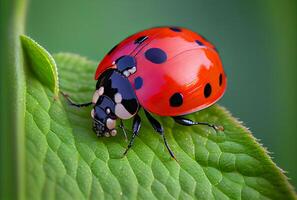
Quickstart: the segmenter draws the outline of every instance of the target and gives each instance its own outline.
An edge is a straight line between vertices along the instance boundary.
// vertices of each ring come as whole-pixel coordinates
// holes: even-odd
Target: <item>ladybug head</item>
[[[116,120],[117,118],[114,113],[115,103],[108,97],[104,95],[103,95],[98,98],[98,99],[92,111],[91,110],[91,115],[93,119],[93,129],[95,132],[97,136],[104,136],[108,137],[110,136],[114,136],[117,134],[116,127]]]

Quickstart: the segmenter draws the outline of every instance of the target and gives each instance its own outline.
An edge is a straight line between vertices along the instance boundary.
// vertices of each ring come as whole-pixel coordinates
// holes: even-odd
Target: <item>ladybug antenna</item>
[[[71,106],[80,107],[87,107],[93,104],[92,102],[82,103],[76,103],[73,101],[72,100],[69,96],[69,95],[61,91],[60,92]]]

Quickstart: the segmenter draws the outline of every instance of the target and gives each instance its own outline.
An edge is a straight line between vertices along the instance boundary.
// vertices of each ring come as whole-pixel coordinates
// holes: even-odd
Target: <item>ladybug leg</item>
[[[133,123],[132,127],[133,131],[132,138],[131,138],[127,147],[124,153],[122,154],[125,156],[130,148],[131,148],[137,135],[138,135],[141,125],[141,119],[138,114],[136,114],[133,120]]]
[[[181,125],[187,126],[200,125],[205,125],[210,127],[217,131],[219,130],[223,131],[225,129],[221,126],[217,126],[212,124],[210,124],[206,122],[196,122],[189,119],[187,119],[183,117],[179,116],[176,116],[172,118],[176,121],[175,122]]]
[[[128,141],[126,131],[126,127],[124,125],[122,120],[120,120],[120,125],[119,126],[122,130],[124,134],[125,138],[125,141]]]
[[[78,107],[86,107],[91,105],[94,103],[90,102],[78,104],[74,102],[70,99],[69,95],[62,92],[61,93],[66,99],[70,105]]]
[[[156,119],[152,117],[150,113],[148,111],[144,110],[145,112],[145,114],[147,118],[151,124],[155,131],[157,131],[162,137],[165,145],[171,157],[177,161],[177,160],[173,152],[169,146],[166,139],[164,132],[164,130],[162,126]]]

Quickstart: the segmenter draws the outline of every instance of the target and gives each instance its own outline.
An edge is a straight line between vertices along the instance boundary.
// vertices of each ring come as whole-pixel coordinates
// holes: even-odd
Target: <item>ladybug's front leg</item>
[[[164,130],[162,126],[156,119],[152,117],[150,113],[145,110],[144,109],[145,113],[145,114],[147,118],[153,127],[155,131],[157,131],[162,137],[165,145],[171,157],[177,161],[177,160],[173,152],[169,146],[166,139],[164,132]]]
[[[137,113],[134,117],[133,122],[132,129],[133,131],[132,138],[131,138],[129,143],[123,155],[126,155],[128,151],[132,146],[137,135],[138,135],[141,125],[141,119]]]
[[[210,124],[206,122],[196,122],[189,119],[187,119],[183,117],[179,116],[176,116],[172,118],[176,121],[175,122],[181,125],[187,126],[200,125],[205,125],[210,127],[217,131],[218,130],[224,131],[223,130],[225,129],[221,126],[217,126],[212,124]]]
[[[61,93],[66,99],[69,103],[70,105],[78,107],[85,107],[89,106],[93,104],[92,102],[82,103],[81,104],[75,103],[70,99],[69,95],[62,92]]]

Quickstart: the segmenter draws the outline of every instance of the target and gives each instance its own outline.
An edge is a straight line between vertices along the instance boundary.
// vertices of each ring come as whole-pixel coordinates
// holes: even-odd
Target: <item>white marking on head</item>
[[[128,70],[130,73],[131,74],[135,73],[136,71],[136,67],[135,66]]]
[[[109,114],[111,112],[110,108],[106,108],[106,114]]]
[[[91,111],[91,116],[94,120],[95,116],[95,112],[93,108]]]
[[[96,90],[93,96],[92,103],[96,104],[96,103],[101,95],[104,93],[104,87],[101,87],[97,90]]]
[[[99,93],[99,96],[103,95],[104,91],[104,87],[102,86],[98,89]]]
[[[122,95],[120,93],[116,93],[114,97],[115,102],[118,104],[122,102]]]
[[[130,72],[126,70],[126,71],[123,72],[123,73],[127,78],[130,74]]]
[[[116,104],[115,107],[115,114],[121,119],[130,119],[133,115],[130,114],[125,108],[122,104]]]
[[[97,102],[99,97],[99,93],[97,89],[94,94],[92,99],[92,103],[96,104],[96,102]]]
[[[115,120],[108,118],[106,122],[106,127],[110,130],[114,129],[116,125],[116,120]]]
[[[115,136],[117,133],[118,132],[114,129],[110,132],[111,136]]]

